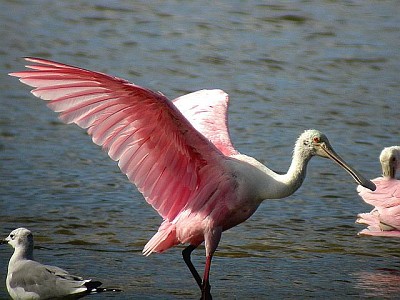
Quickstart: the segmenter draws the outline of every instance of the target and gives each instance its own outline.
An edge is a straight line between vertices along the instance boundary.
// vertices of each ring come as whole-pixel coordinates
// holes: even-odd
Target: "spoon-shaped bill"
[[[320,156],[328,158],[334,161],[347,171],[355,180],[358,184],[363,186],[373,191],[377,188],[376,187],[374,183],[369,180],[365,178],[358,172],[347,163],[335,152],[331,146],[326,143],[321,143],[321,149],[323,154],[319,153]]]

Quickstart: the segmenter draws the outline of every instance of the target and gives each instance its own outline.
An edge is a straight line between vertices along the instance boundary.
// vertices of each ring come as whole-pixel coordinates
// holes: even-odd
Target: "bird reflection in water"
[[[357,289],[364,290],[365,292],[364,296],[373,297],[393,297],[400,294],[400,271],[395,269],[386,269],[382,268],[384,269],[380,269],[369,271],[362,271],[352,274],[355,278],[355,286]]]

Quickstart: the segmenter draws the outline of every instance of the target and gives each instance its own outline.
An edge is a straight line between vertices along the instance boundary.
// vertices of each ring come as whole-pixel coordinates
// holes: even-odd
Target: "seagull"
[[[78,276],[72,275],[59,267],[42,264],[34,260],[33,255],[34,242],[32,232],[25,228],[19,228],[12,231],[4,240],[0,241],[1,244],[9,244],[14,248],[14,252],[9,262],[6,283],[7,289],[12,299],[17,300],[21,300],[30,299],[35,300],[60,298],[77,299],[89,294],[108,291],[120,291],[116,289],[99,288],[103,284],[99,281],[85,280]]]

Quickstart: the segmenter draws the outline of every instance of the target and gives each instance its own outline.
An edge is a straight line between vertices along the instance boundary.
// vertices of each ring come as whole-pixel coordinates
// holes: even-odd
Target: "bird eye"
[[[313,140],[315,143],[319,143],[320,142],[320,138],[318,137],[314,137]]]
[[[14,234],[10,234],[10,238],[13,239],[15,238],[15,235]]]

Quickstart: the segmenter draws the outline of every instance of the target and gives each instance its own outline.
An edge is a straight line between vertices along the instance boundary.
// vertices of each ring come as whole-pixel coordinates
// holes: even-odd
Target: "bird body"
[[[61,297],[74,296],[82,296],[91,292],[104,291],[106,290],[98,287],[102,284],[99,281],[85,280],[83,278],[69,274],[68,272],[58,267],[48,265],[44,265],[34,260],[33,253],[33,235],[27,228],[19,228],[12,231],[6,239],[1,242],[10,244],[14,248],[14,252],[9,262],[6,283],[7,289],[12,299],[17,300],[27,300],[52,299]]]
[[[202,291],[203,298],[210,298],[208,277],[212,257],[219,243],[222,232],[243,222],[253,214],[263,200],[281,198],[289,196],[300,187],[305,177],[307,164],[314,155],[331,159],[344,168],[360,184],[374,190],[374,185],[345,163],[333,150],[326,136],[317,130],[308,130],[301,134],[296,143],[290,168],[286,174],[278,174],[251,157],[239,153],[231,143],[227,123],[228,94],[220,90],[201,90],[170,101],[163,95],[112,76],[37,58],[26,58],[35,65],[26,66],[32,70],[9,74],[18,77],[20,81],[35,88],[32,92],[35,96],[47,101],[50,108],[59,114],[60,119],[67,123],[74,123],[87,130],[95,143],[103,147],[112,159],[117,161],[121,170],[138,189],[164,220],[158,231],[144,247],[143,253],[162,252],[177,244],[190,244],[183,252],[185,261]],[[204,241],[206,251],[206,265],[202,281],[190,260],[190,253]]]
[[[360,196],[366,203],[376,207],[390,207],[400,205],[400,180],[393,178],[381,177],[370,180],[376,185],[377,189],[373,192],[369,190],[359,186],[357,190]]]
[[[372,180],[376,186],[376,191],[371,191],[359,185],[357,189],[361,198],[367,203],[375,207],[370,213],[365,213],[359,214],[356,223],[367,225],[369,227],[359,232],[359,235],[381,236],[400,237],[400,180],[396,179],[396,172],[400,167],[400,146],[385,147],[380,154],[380,160],[382,168],[382,177],[379,177]]]
[[[144,248],[144,254],[148,255],[153,252],[161,252],[175,245],[188,243],[193,244],[201,244],[204,240],[205,232],[209,232],[214,230],[222,232],[235,226],[247,220],[256,210],[263,200],[268,198],[275,199],[276,195],[291,191],[286,184],[268,186],[265,183],[274,179],[272,172],[256,160],[245,155],[238,154],[224,159],[226,172],[217,178],[209,178],[220,181],[216,188],[210,183],[211,191],[206,191],[199,195],[197,202],[203,201],[204,194],[209,196],[209,203],[204,204],[200,203],[197,207],[180,212],[172,222],[165,220],[157,233]],[[165,242],[168,248],[158,245],[159,241],[164,242],[164,237],[170,237]],[[207,252],[215,251],[212,247]]]

